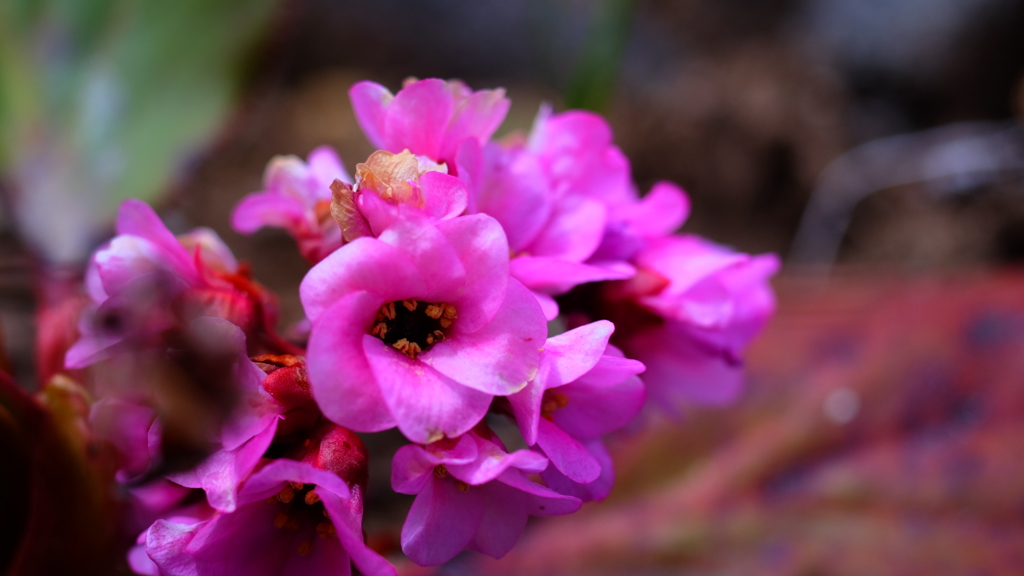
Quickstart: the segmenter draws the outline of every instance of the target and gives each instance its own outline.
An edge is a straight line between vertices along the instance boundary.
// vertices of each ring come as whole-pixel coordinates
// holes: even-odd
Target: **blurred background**
[[[174,231],[209,225],[280,299],[284,325],[301,318],[296,288],[307,267],[284,232],[268,230],[243,238],[228,227],[228,214],[239,198],[260,188],[263,168],[274,154],[306,154],[321,143],[335,146],[350,169],[371,152],[352,115],[346,89],[365,78],[397,90],[406,76],[460,78],[476,89],[504,85],[514,105],[501,131],[527,130],[541,102],[606,114],[642,191],[662,178],[682,184],[694,202],[685,229],[745,252],[782,254],[786,267],[776,283],[781,310],[749,356],[750,391],[738,407],[691,413],[684,422],[658,422],[616,440],[619,483],[611,498],[570,517],[539,523],[505,561],[490,563],[468,554],[444,569],[444,573],[673,574],[1015,574],[1024,561],[1024,269],[1024,4],[1016,0],[478,0],[474,2],[395,0],[190,0],[168,3],[121,0],[9,0],[0,5],[0,331],[4,364],[27,386],[34,381],[34,314],[77,274],[90,251],[109,236],[116,207],[125,197],[142,198],[158,206]],[[407,501],[390,500],[386,457],[378,457],[366,526],[382,548],[395,539]]]

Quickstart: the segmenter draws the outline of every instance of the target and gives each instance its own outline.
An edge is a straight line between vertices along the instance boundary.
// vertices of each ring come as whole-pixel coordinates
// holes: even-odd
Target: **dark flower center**
[[[290,482],[277,494],[269,499],[277,505],[278,510],[274,517],[273,524],[275,528],[288,532],[310,531],[310,527],[315,526],[316,534],[321,538],[337,537],[336,529],[328,516],[325,508],[318,495],[313,490],[316,485]],[[307,556],[312,550],[315,541],[311,538],[301,541],[296,551],[301,556]]]
[[[447,330],[451,327],[457,316],[455,307],[446,303],[430,303],[413,299],[386,303],[379,309],[370,333],[409,357],[414,358],[420,353],[429,350],[435,344],[445,339]]]

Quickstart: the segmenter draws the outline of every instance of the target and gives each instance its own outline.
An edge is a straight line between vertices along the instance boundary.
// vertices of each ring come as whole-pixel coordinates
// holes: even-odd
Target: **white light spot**
[[[823,404],[823,411],[826,417],[835,423],[840,425],[848,423],[856,416],[860,408],[860,399],[858,393],[849,387],[841,387],[828,395]]]

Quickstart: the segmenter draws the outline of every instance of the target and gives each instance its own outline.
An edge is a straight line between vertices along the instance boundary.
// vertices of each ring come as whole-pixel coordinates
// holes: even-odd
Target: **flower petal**
[[[441,149],[448,124],[452,117],[454,105],[452,95],[446,87],[444,81],[437,79],[425,79],[413,83],[405,87],[393,98],[388,109],[384,124],[384,134],[387,150],[397,153],[408,148],[412,153],[429,157],[435,160],[440,160]]]
[[[377,310],[384,301],[382,297],[361,290],[343,297],[323,314],[311,332],[307,353],[307,367],[312,393],[325,418],[355,431],[366,432],[380,431],[395,426],[395,421],[388,409],[363,350],[363,341],[367,327],[372,321]]]
[[[600,465],[580,442],[571,437],[550,421],[542,418],[539,422],[537,441],[538,445],[550,459],[552,465],[574,482],[588,483],[597,479],[602,471]]]
[[[403,526],[401,536],[402,550],[414,562],[422,566],[438,565],[451,559],[466,547],[477,532],[483,513],[483,491],[473,486],[462,492],[453,478],[432,478],[426,489],[417,496]]]
[[[460,317],[453,326],[453,335],[421,356],[422,363],[431,366],[441,373],[465,386],[494,395],[508,395],[519,391],[536,375],[539,359],[539,351],[545,341],[547,326],[540,307],[533,295],[516,280],[509,280],[505,301],[489,323],[474,332],[465,332]]]
[[[466,274],[465,281],[458,298],[459,314],[458,324],[461,330],[474,331],[491,319],[505,300],[505,290],[508,279],[508,244],[500,224],[491,217],[484,215],[471,215],[436,223],[437,228],[446,238],[458,255]]]
[[[468,431],[481,420],[489,408],[493,396],[462,385],[422,362],[405,356],[374,336],[366,335],[363,339],[363,348],[372,371],[379,383],[382,396],[402,433],[413,442],[427,444],[445,437],[454,438]]]
[[[391,92],[379,84],[368,81],[363,81],[357,83],[350,88],[349,95],[357,121],[370,142],[378,149],[387,148],[384,136],[387,111],[394,97]]]

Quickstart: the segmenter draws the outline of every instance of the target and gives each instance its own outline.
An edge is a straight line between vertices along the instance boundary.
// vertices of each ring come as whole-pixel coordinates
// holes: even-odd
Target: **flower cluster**
[[[408,82],[396,95],[374,82],[358,82],[349,92],[359,123],[377,150],[349,175],[332,149],[319,147],[306,161],[290,156],[271,160],[263,189],[237,205],[231,223],[244,235],[266,226],[286,229],[312,266],[299,286],[309,339],[299,345],[276,336],[274,300],[208,229],[175,238],[146,205],[130,200],[121,209],[116,237],[94,255],[86,281],[93,304],[82,317],[80,340],[67,352],[68,367],[101,366],[91,423],[122,455],[120,475],[138,504],[143,531],[128,559],[138,573],[168,575],[321,573],[394,574],[390,564],[365,545],[360,527],[368,456],[357,434],[396,428],[410,441],[392,460],[392,488],[416,497],[402,530],[401,549],[418,565],[439,565],[468,548],[499,558],[513,548],[530,517],[567,514],[610,493],[614,474],[602,437],[631,423],[646,405],[677,411],[682,405],[731,402],[740,391],[742,352],[774,309],[768,279],[778,266],[775,257],[741,255],[697,237],[675,234],[689,213],[688,199],[677,186],[660,182],[641,198],[605,121],[590,112],[541,110],[529,135],[492,140],[510,105],[502,90],[472,91],[460,82],[431,79]],[[504,441],[491,429],[502,418],[520,431]]]

